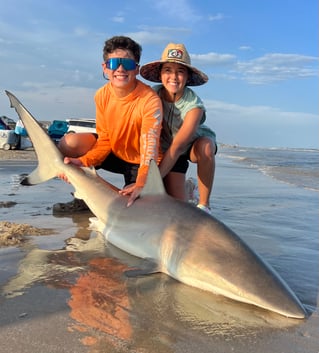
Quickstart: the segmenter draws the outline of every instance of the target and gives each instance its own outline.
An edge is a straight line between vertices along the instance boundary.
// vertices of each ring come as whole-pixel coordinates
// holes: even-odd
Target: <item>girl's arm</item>
[[[181,154],[184,153],[187,146],[192,140],[202,119],[203,111],[201,108],[194,108],[187,112],[183,123],[181,127],[175,136],[170,146],[164,155],[159,167],[163,179],[173,167]]]

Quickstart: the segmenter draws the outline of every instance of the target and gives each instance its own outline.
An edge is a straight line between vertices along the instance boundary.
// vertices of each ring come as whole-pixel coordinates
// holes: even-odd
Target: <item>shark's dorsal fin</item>
[[[162,195],[166,194],[166,191],[160,174],[159,169],[155,161],[151,159],[150,163],[149,170],[146,183],[141,194],[141,198],[142,197],[148,194],[149,195],[157,195],[161,194]]]

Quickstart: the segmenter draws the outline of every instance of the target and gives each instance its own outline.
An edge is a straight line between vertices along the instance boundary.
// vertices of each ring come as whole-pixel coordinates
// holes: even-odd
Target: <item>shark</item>
[[[159,271],[187,285],[270,311],[289,318],[302,319],[307,318],[307,311],[297,296],[275,269],[258,254],[238,235],[224,223],[189,203],[174,199],[166,193],[158,167],[154,161],[150,161],[149,171],[146,184],[140,197],[131,206],[127,208],[127,197],[119,194],[119,189],[100,176],[94,168],[80,167],[64,163],[62,154],[39,123],[17,98],[10,91],[5,91],[9,98],[11,104],[24,124],[35,150],[38,161],[37,167],[20,182],[24,185],[36,185],[62,174],[66,175],[75,192],[76,197],[84,200],[94,215],[100,231],[104,236],[106,241],[123,251],[142,259],[140,267],[128,271],[128,276],[148,275]]]

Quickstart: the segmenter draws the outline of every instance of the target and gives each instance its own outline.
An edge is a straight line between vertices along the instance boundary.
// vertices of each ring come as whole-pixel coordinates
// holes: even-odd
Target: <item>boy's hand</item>
[[[122,195],[129,195],[128,204],[127,202],[127,207],[130,207],[134,202],[140,195],[143,188],[141,187],[137,187],[135,183],[134,183],[125,187],[121,190],[118,192]]]
[[[83,165],[81,161],[77,158],[65,157],[64,159],[64,163],[67,164],[72,164],[78,167],[82,167]],[[63,180],[68,183],[69,183],[68,179],[65,174],[58,174],[57,177]]]

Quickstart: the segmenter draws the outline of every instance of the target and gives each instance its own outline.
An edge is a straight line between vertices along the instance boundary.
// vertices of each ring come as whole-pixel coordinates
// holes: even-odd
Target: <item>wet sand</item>
[[[249,352],[270,353],[319,353],[319,343],[318,289],[311,294],[311,316],[305,320],[292,320],[249,306],[211,295],[181,284],[164,275],[156,275],[140,278],[127,278],[124,273],[131,266],[138,265],[139,260],[126,254],[106,243],[99,233],[88,229],[90,213],[86,212],[61,218],[52,214],[52,204],[71,200],[72,187],[56,179],[34,187],[20,187],[19,174],[32,172],[36,164],[34,151],[0,151],[0,182],[1,201],[0,228],[17,232],[20,238],[19,242],[0,248],[0,328],[0,346],[2,352],[41,353],[69,352],[110,353],[125,352],[148,353],[211,353]],[[215,184],[218,219],[228,213],[228,221],[236,227],[236,222],[232,218],[231,201],[248,193],[244,188],[260,176],[250,170],[242,169],[235,176],[230,166],[220,159]],[[272,254],[279,248],[262,240],[251,239],[272,260]],[[273,192],[279,195],[282,191],[289,194],[284,185],[270,184],[265,193]],[[294,282],[292,273],[290,285],[302,296],[303,285],[298,281]],[[115,184],[122,182],[110,174],[109,181]],[[222,197],[229,208],[222,204]],[[246,224],[240,224],[243,231]],[[304,279],[309,273],[302,273]],[[313,272],[318,276],[318,269]]]

